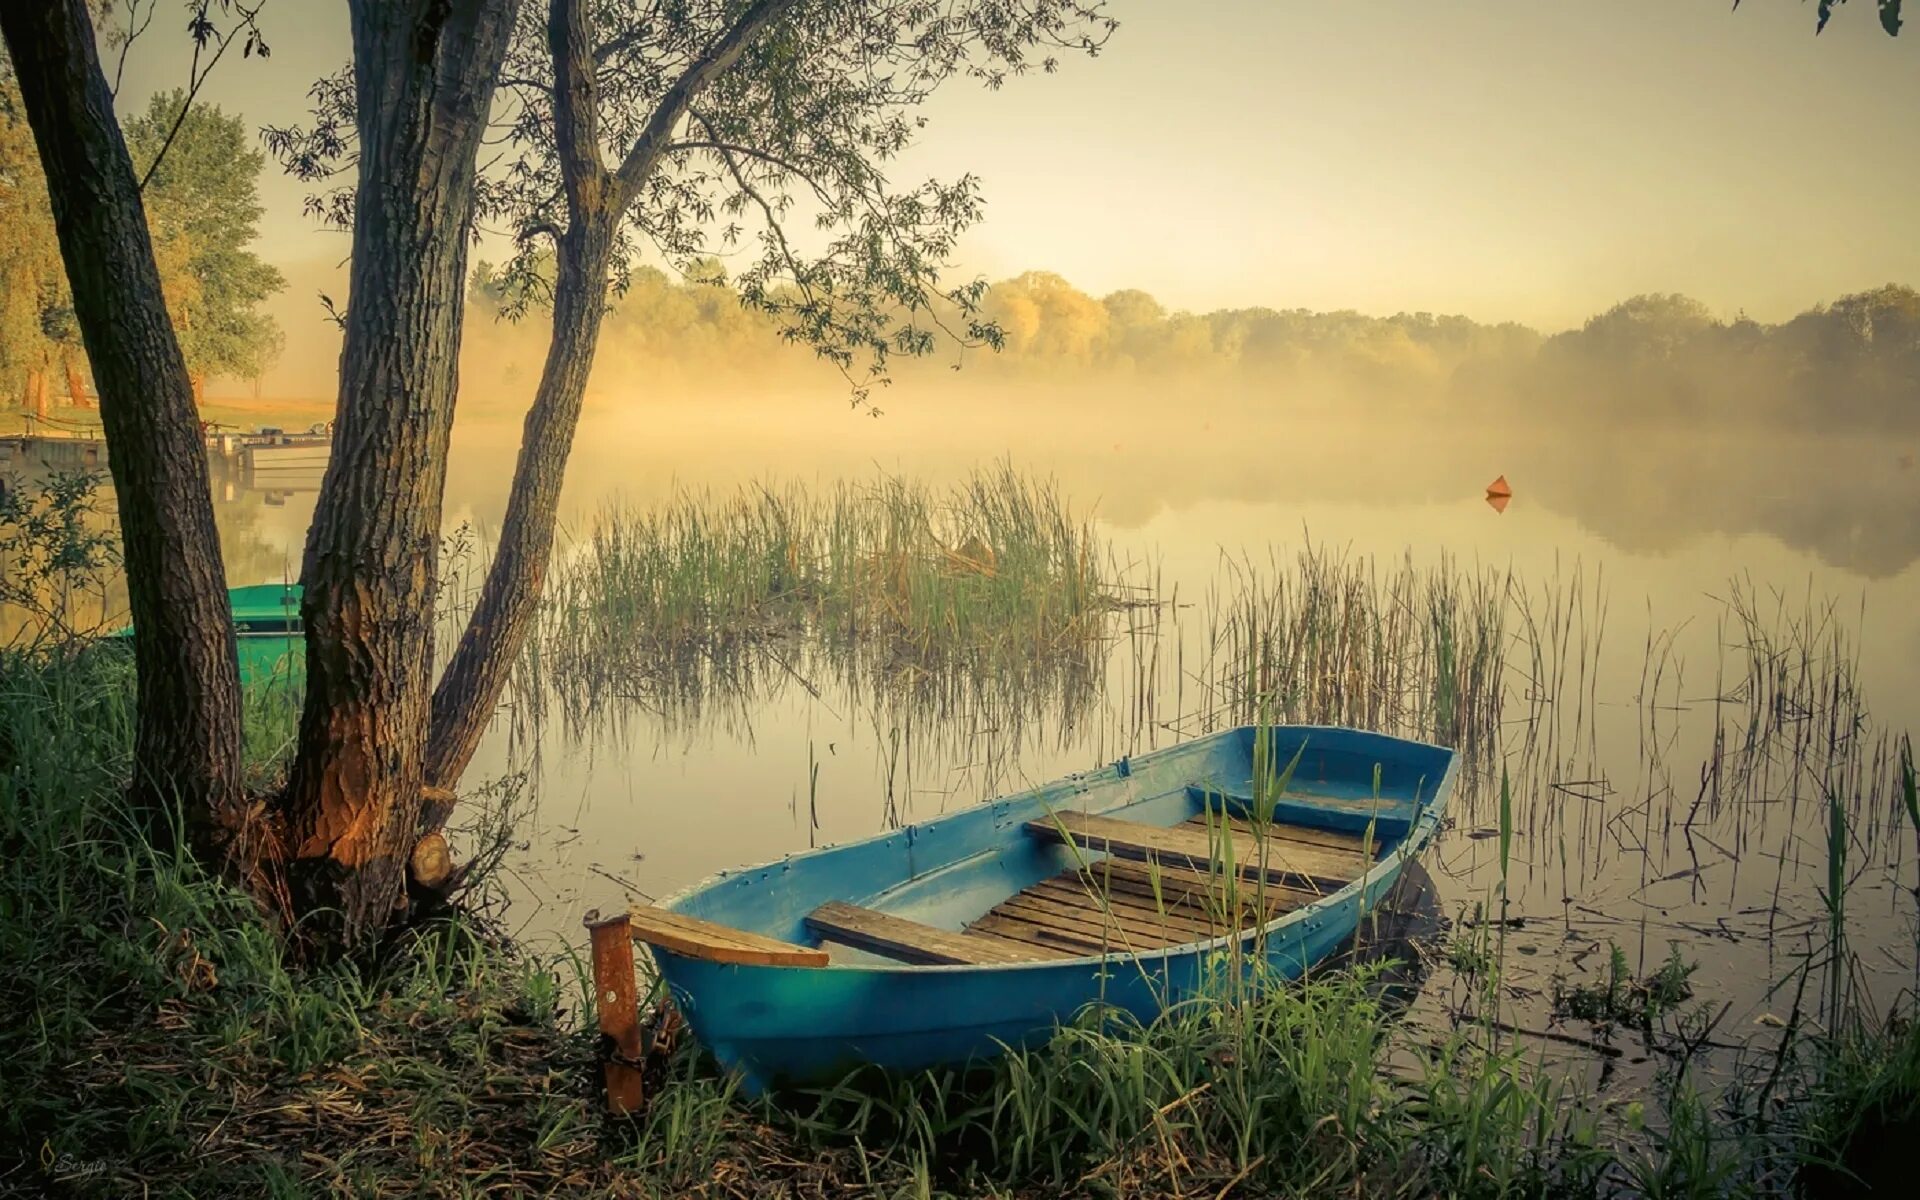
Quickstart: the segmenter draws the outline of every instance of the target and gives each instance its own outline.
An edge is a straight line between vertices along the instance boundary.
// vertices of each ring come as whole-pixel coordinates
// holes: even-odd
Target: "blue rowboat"
[[[637,1053],[631,1010],[605,1001],[633,993],[630,938],[649,944],[673,1001],[696,1036],[750,1091],[836,1081],[864,1063],[899,1071],[969,1061],[1042,1040],[1092,1004],[1112,1005],[1144,1021],[1238,970],[1248,979],[1294,978],[1347,942],[1437,830],[1456,779],[1456,755],[1449,749],[1347,728],[1279,726],[1226,731],[863,840],[715,876],[662,902],[603,922],[590,913],[603,1029]],[[603,965],[603,939],[623,956]]]
[[[240,682],[243,688],[287,683],[304,672],[304,641],[300,613],[302,590],[298,584],[262,584],[229,589],[238,657]],[[131,625],[108,636],[130,640]]]

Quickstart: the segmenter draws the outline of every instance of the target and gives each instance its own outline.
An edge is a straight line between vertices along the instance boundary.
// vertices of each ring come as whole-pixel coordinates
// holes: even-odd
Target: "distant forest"
[[[1666,422],[1737,420],[1806,427],[1865,428],[1920,426],[1920,291],[1893,284],[1819,304],[1780,324],[1716,317],[1704,304],[1679,294],[1651,294],[1627,299],[1569,331],[1548,336],[1517,323],[1485,324],[1460,316],[1405,312],[1387,317],[1255,307],[1196,313],[1169,310],[1139,289],[1094,298],[1052,273],[1033,271],[991,286],[984,312],[1005,334],[1000,352],[941,342],[926,360],[894,359],[894,374],[906,380],[961,364],[960,382],[1019,377],[1045,382],[1133,377],[1145,382],[1181,377],[1305,410],[1363,403],[1387,411],[1524,419]],[[708,263],[683,282],[651,267],[635,270],[602,335],[596,384],[616,387],[627,368],[657,380],[663,367],[689,376],[791,374],[811,356],[783,343],[769,319],[739,306],[719,265]],[[502,382],[537,377],[544,324],[537,312],[523,317],[521,336],[483,335],[481,353],[501,358]],[[483,263],[474,275],[475,315],[488,323],[512,303]]]

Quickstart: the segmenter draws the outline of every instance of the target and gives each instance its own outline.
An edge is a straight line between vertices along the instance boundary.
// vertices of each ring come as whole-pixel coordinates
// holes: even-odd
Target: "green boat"
[[[298,584],[262,584],[228,589],[238,653],[239,678],[243,688],[270,686],[296,681],[304,672],[304,644],[300,614],[302,591]],[[110,635],[119,638],[131,638],[131,625]]]

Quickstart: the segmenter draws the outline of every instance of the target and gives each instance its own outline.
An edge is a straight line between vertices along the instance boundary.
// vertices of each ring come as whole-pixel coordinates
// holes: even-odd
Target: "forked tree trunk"
[[[569,229],[561,240],[556,267],[552,336],[536,396],[526,418],[505,521],[480,597],[434,694],[427,779],[445,789],[454,788],[477,748],[536,614],[551,553],[566,467],[604,314],[613,220],[603,212]],[[434,803],[423,813],[422,830],[435,832],[446,822],[451,805]]]
[[[210,494],[208,469],[180,347],[169,319],[136,181],[98,59],[85,1],[0,4],[0,23],[46,175],[52,211],[80,330],[102,398],[102,417],[119,512],[137,666],[136,802],[155,813],[178,801],[198,849],[222,853],[240,827],[240,702],[234,639]]]
[[[735,63],[746,46],[795,2],[791,0],[754,0],[739,11],[727,31],[690,64],[665,94],[615,172],[609,172],[600,154],[591,21],[584,0],[549,0],[547,34],[555,81],[553,130],[569,224],[559,240],[552,339],[538,391],[527,419],[501,539],[477,604],[434,698],[428,778],[443,791],[423,815],[423,830],[437,832],[452,811],[450,794],[478,746],[535,616],[551,552],[559,497],[605,307],[608,268],[615,229],[659,159],[691,100]]]
[[[354,943],[386,926],[401,899],[407,860],[415,843],[431,688],[432,596],[475,194],[476,157],[517,4],[515,0],[355,0],[351,7],[359,146],[351,272],[333,450],[308,536],[302,579],[308,667],[299,745],[284,805],[292,858],[287,875],[297,908],[333,914],[310,927],[323,937]]]

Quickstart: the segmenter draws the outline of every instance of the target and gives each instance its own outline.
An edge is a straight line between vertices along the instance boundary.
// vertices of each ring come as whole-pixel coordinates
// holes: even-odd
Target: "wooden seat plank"
[[[1337,823],[1358,833],[1366,821],[1377,821],[1381,829],[1402,833],[1418,814],[1420,806],[1415,800],[1392,796],[1342,796],[1290,789],[1272,800],[1278,813],[1309,812],[1337,816]],[[1190,784],[1187,790],[1191,799],[1218,808],[1224,803],[1231,808],[1250,809],[1254,802],[1251,780],[1232,787]]]
[[[808,926],[821,935],[870,952],[913,964],[988,965],[1033,961],[1046,955],[998,938],[940,928],[873,909],[832,901],[814,910],[806,919]]]
[[[1214,858],[1221,835],[1189,826],[1162,827],[1114,818],[1062,811],[1050,817],[1028,822],[1025,829],[1032,835],[1056,841],[1070,841],[1086,849],[1128,858],[1147,859],[1201,868],[1225,866]],[[1263,868],[1262,849],[1254,836],[1230,831],[1235,869],[1245,877],[1300,881],[1318,887],[1338,889],[1363,872],[1361,855],[1296,844],[1267,842]]]
[[[649,905],[631,907],[627,915],[632,939],[686,956],[715,962],[752,965],[815,967],[827,965],[828,957],[824,950],[787,942]]]
[[[1275,839],[1333,850],[1360,854],[1365,852],[1365,834],[1318,828],[1284,822],[1276,821],[1269,824],[1267,837]],[[1246,818],[1229,814],[1225,820],[1238,832],[1251,835],[1253,830],[1251,821]],[[1184,824],[1205,829],[1209,826],[1209,817],[1203,813],[1187,819]],[[1211,820],[1211,827],[1218,829],[1223,818],[1216,808]],[[1377,835],[1374,840],[1374,853],[1378,854],[1384,838]]]

